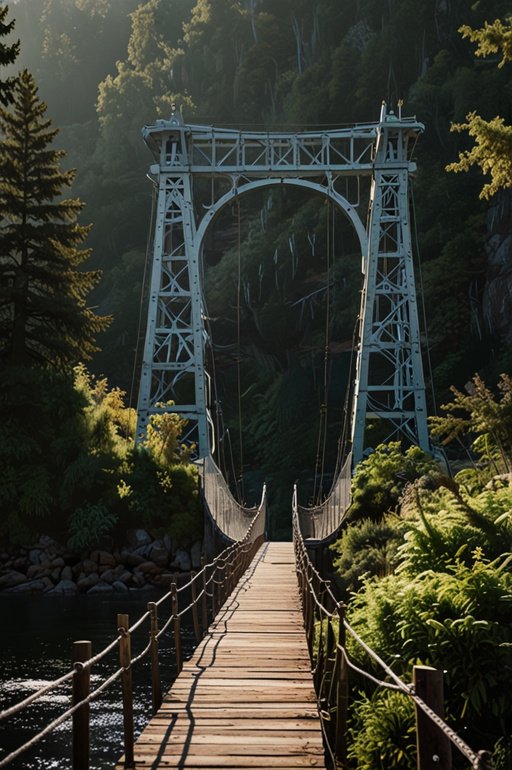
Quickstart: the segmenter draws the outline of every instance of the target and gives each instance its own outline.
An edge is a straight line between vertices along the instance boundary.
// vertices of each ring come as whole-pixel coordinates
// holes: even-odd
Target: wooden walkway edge
[[[186,768],[190,770],[210,768],[250,769],[277,768],[297,769],[308,767],[325,768],[322,738],[299,599],[292,543],[265,543],[213,622],[204,638],[164,699],[162,706],[140,735],[135,746],[135,768]],[[115,770],[125,769],[121,758]]]

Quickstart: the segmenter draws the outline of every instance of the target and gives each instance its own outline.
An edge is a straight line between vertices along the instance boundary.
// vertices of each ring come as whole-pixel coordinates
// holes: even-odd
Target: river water
[[[104,648],[117,634],[117,613],[128,613],[131,625],[145,612],[147,603],[158,599],[162,592],[135,591],[92,596],[62,597],[43,595],[0,595],[0,661],[0,710],[15,704],[49,682],[70,671],[73,641],[86,639],[92,641],[93,655]],[[98,697],[91,706],[91,770],[111,770],[123,752],[122,737],[122,710],[120,700],[121,685],[119,679]],[[30,738],[69,707],[71,687],[69,682],[59,690],[50,692],[23,712],[0,724],[0,760]],[[33,749],[24,753],[7,766],[12,770],[42,770],[71,768],[71,720],[67,720]],[[147,656],[133,668],[134,694],[134,714],[137,736],[151,715],[151,697],[149,661]],[[174,649],[170,629],[160,639],[160,656],[162,687],[165,693],[175,676]],[[96,687],[119,666],[117,648],[92,669],[91,690]],[[148,623],[132,638],[132,656],[136,655],[146,646],[148,639]],[[185,657],[191,653],[194,644],[190,627],[184,624],[183,639]]]

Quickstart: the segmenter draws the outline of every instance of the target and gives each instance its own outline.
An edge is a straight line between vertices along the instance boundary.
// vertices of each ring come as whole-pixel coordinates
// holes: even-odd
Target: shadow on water
[[[94,655],[105,647],[117,634],[117,613],[128,613],[131,625],[145,612],[147,602],[157,600],[162,594],[162,590],[70,597],[35,595],[0,595],[0,610],[3,620],[0,626],[0,709],[7,708],[68,671],[71,667],[73,640],[91,640]],[[120,697],[121,687],[119,679],[98,697],[91,707],[91,770],[111,770],[123,752],[122,737],[122,711]],[[0,724],[0,759],[25,742],[69,707],[71,688],[68,683],[60,689],[50,692],[21,713]],[[71,720],[67,720],[33,749],[24,753],[7,767],[13,770],[41,770],[71,768]],[[149,661],[148,655],[133,669],[135,734],[139,734],[151,715],[151,695]],[[162,686],[164,693],[175,677],[174,646],[170,627],[161,639],[159,648]],[[96,687],[119,667],[117,653],[116,649],[92,668],[91,689]],[[132,656],[136,655],[147,645],[149,629],[147,622],[132,638]],[[194,645],[193,634],[189,624],[185,622],[183,628],[184,657],[189,657]],[[170,603],[161,613],[162,623],[170,614]]]

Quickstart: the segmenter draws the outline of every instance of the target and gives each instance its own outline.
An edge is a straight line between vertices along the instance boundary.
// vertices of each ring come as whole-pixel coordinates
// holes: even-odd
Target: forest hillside
[[[145,314],[142,287],[149,246],[152,188],[145,176],[151,157],[140,136],[141,127],[180,108],[185,120],[235,126],[307,128],[377,120],[383,98],[392,110],[402,100],[404,115],[415,115],[426,127],[415,152],[418,167],[413,197],[416,268],[421,290],[425,358],[432,412],[453,385],[463,386],[477,370],[492,383],[511,360],[511,196],[505,189],[489,199],[478,198],[484,181],[478,170],[456,174],[445,171],[473,141],[466,132],[450,130],[473,110],[488,121],[498,115],[509,123],[512,117],[510,64],[499,66],[500,56],[477,57],[475,43],[460,33],[462,24],[476,29],[510,11],[507,0],[271,0],[19,0],[8,5],[21,43],[18,59],[6,72],[26,67],[32,72],[58,133],[56,143],[66,151],[65,166],[77,169],[72,191],[84,204],[83,223],[93,223],[85,244],[92,249],[87,268],[103,272],[90,297],[100,316],[113,316],[110,326],[99,334],[89,369],[125,391],[133,405]],[[321,201],[298,193],[284,197],[271,193],[251,196],[242,206],[240,223],[235,211],[227,211],[210,235],[205,251],[207,307],[211,322],[219,403],[222,407],[223,432],[231,441],[220,461],[244,498],[264,475],[287,506],[290,483],[299,477],[306,497],[313,500],[329,487],[338,454],[361,284],[360,265],[350,228]],[[366,206],[368,190],[346,191]],[[241,290],[232,276],[240,263]]]

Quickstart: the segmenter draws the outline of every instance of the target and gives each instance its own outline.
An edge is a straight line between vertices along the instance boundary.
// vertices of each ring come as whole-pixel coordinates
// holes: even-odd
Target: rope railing
[[[331,768],[347,765],[347,730],[349,699],[349,670],[354,671],[377,686],[400,692],[412,700],[416,707],[416,722],[418,757],[418,769],[425,770],[440,768],[447,770],[451,767],[451,745],[455,746],[475,770],[490,770],[492,766],[490,753],[484,750],[476,752],[442,719],[442,705],[439,701],[439,691],[442,695],[442,672],[425,666],[414,666],[414,684],[406,684],[359,635],[345,619],[345,606],[337,599],[329,581],[322,578],[310,560],[301,527],[295,488],[293,500],[293,536],[297,571],[305,628],[327,757]],[[380,679],[358,666],[350,659],[346,646],[347,633],[384,672],[385,677]]]
[[[175,577],[171,580],[170,590],[157,601],[148,603],[146,612],[131,625],[127,614],[118,614],[117,619],[118,635],[103,649],[93,656],[91,643],[87,641],[75,642],[73,646],[73,664],[72,669],[16,704],[0,712],[0,723],[23,712],[47,694],[72,683],[71,706],[21,746],[0,759],[0,768],[6,767],[22,754],[34,746],[68,719],[73,719],[73,749],[72,770],[89,770],[89,704],[120,678],[122,685],[123,725],[124,739],[124,764],[126,768],[134,767],[134,730],[132,668],[147,657],[150,661],[153,715],[160,708],[162,701],[159,646],[165,632],[170,629],[173,643],[177,676],[183,668],[182,636],[182,618],[190,612],[196,643],[207,635],[210,619],[216,615],[246,570],[263,542],[266,492],[264,488],[261,506],[254,510],[243,535],[206,564],[203,557],[199,572],[191,571],[189,580],[183,585],[179,586]],[[91,668],[117,649],[119,664],[95,690],[90,690]],[[135,633],[146,625],[149,639],[139,654],[132,655],[132,643]],[[164,620],[159,619],[159,613],[170,605],[170,615]],[[179,607],[184,594],[191,597],[184,606]]]
[[[306,507],[296,504],[297,515],[301,533],[304,540],[317,541],[327,540],[333,536],[339,528],[344,518],[346,512],[351,502],[351,481],[352,455],[349,454],[327,498],[319,505],[311,507]]]

